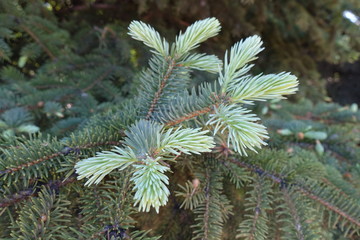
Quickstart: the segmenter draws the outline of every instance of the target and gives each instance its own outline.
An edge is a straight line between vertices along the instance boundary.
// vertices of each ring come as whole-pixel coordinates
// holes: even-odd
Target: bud
[[[194,189],[198,188],[198,187],[200,184],[200,180],[197,178],[196,178],[192,180],[192,184],[194,188]]]
[[[43,214],[42,216],[41,214],[41,220],[42,222],[46,222],[48,218],[47,219],[47,215]]]
[[[39,108],[43,107],[45,103],[43,102],[45,101],[39,101],[37,104],[37,105]]]
[[[315,149],[319,156],[322,156],[324,153],[324,148],[320,141],[318,140],[316,140],[316,144]]]
[[[355,103],[353,103],[350,107],[350,111],[355,112],[359,111],[358,110],[358,105]]]
[[[284,136],[292,135],[293,133],[288,129],[279,129],[278,128],[277,133]]]
[[[327,134],[326,132],[316,131],[309,131],[304,134],[305,138],[319,140],[323,140],[327,138]]]
[[[302,132],[298,132],[297,135],[298,139],[302,140],[303,138],[304,140],[304,133]]]
[[[293,153],[294,149],[290,147],[291,148],[287,148],[286,152],[289,153]]]
[[[268,106],[264,106],[266,107],[263,107],[261,112],[262,112],[263,115],[266,115],[267,114],[269,110]]]

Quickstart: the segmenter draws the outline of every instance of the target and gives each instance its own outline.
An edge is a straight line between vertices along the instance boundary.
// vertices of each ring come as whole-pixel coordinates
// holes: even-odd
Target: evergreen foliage
[[[127,40],[121,28],[117,31],[109,27],[71,31],[60,24],[42,1],[34,1],[33,5],[20,1],[5,1],[0,3],[1,32],[0,55],[7,64],[1,69],[0,112],[1,149],[0,170],[0,238],[10,239],[256,239],[357,239],[360,235],[360,200],[359,130],[360,112],[355,105],[343,107],[333,103],[313,102],[304,99],[294,103],[280,100],[297,91],[298,83],[296,76],[286,72],[275,74],[250,74],[253,62],[264,49],[260,36],[249,37],[236,43],[225,53],[224,62],[214,55],[193,52],[202,43],[220,32],[220,22],[215,18],[200,19],[178,35],[171,44],[151,26],[140,21],[132,21],[128,29],[130,36],[146,45],[152,53],[148,67],[138,75],[134,74],[141,60],[134,57],[134,43]],[[194,70],[209,73],[209,81],[200,83],[194,81]],[[69,37],[75,33],[76,39],[91,38],[90,43],[84,44]]]

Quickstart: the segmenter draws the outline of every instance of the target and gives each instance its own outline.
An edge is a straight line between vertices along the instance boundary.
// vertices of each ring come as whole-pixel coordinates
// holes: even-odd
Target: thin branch
[[[300,192],[311,199],[316,201],[327,208],[328,209],[336,213],[346,219],[350,222],[358,227],[360,227],[360,220],[354,218],[347,213],[335,206],[308,190],[300,184],[295,182],[296,183],[291,184],[291,186],[295,186]],[[286,188],[288,184],[288,181],[284,178],[280,177],[277,175],[266,171],[262,169],[258,166],[249,164],[235,159],[227,159],[231,162],[241,167],[243,167],[251,171],[256,173],[261,176],[265,176],[269,178],[280,185],[281,188]]]
[[[276,174],[272,173],[269,172],[264,170],[258,166],[246,163],[246,162],[241,161],[234,159],[230,158],[227,160],[239,166],[247,169],[251,171],[256,173],[261,176],[265,176],[271,179],[275,182],[281,184],[286,184],[286,180],[282,178]]]
[[[216,108],[221,104],[225,104],[229,102],[230,100],[228,96],[224,95],[218,95],[214,93],[213,94],[213,95],[209,97],[212,99],[213,103],[207,107],[205,107],[199,110],[191,112],[182,117],[179,118],[168,122],[167,121],[166,126],[173,126],[185,121],[189,120],[198,116],[208,113],[213,112],[215,108]]]
[[[191,119],[203,114],[211,112],[213,108],[211,107],[206,107],[202,109],[197,111],[192,112],[182,117],[172,121],[167,122],[166,125],[169,126],[173,126],[180,123]]]
[[[255,234],[257,222],[259,218],[261,211],[261,200],[262,202],[261,194],[261,190],[258,190],[261,188],[261,184],[260,183],[261,179],[260,178],[258,182],[257,180],[256,186],[254,187],[256,190],[257,197],[256,201],[257,203],[255,209],[255,215],[254,217],[252,226],[250,232],[250,238],[248,238],[252,240],[256,239],[255,236]]]
[[[301,187],[299,187],[299,191],[303,194],[311,199],[316,201],[330,210],[336,213],[355,225],[360,228],[360,220],[358,219],[356,219],[344,212],[342,210],[323,199],[319,197],[307,190]]]
[[[91,89],[97,84],[103,80],[111,73],[113,69],[111,68],[106,71],[93,82],[88,86],[85,88],[81,90],[84,92],[85,92]]]
[[[206,168],[206,179],[205,196],[205,205],[204,222],[204,228],[203,226],[204,232],[204,238],[201,239],[207,240],[208,239],[209,223],[209,218],[210,198],[211,198],[210,191],[210,176],[208,168]]]
[[[36,194],[40,191],[41,191],[41,186],[45,186],[48,187],[52,190],[58,191],[59,188],[68,184],[76,181],[76,176],[71,176],[73,177],[70,177],[65,180],[61,180],[51,181],[46,184],[36,186],[35,188],[30,188],[23,190],[20,191],[14,194],[8,196],[0,202],[0,208],[4,208],[10,206],[26,199]]]
[[[50,155],[45,156],[41,158],[19,165],[15,167],[8,168],[5,170],[0,171],[0,174],[8,174],[16,172],[23,169],[40,163],[48,160],[53,159],[63,154],[61,152],[57,152]]]
[[[29,29],[29,28],[24,25],[21,25],[21,28],[35,40],[53,61],[54,60],[57,58],[55,56],[44,43],[42,43],[40,39],[36,36],[36,34]]]
[[[302,225],[300,221],[300,218],[295,205],[288,192],[287,188],[282,188],[281,190],[283,194],[285,201],[286,204],[288,205],[292,219],[293,219],[297,237],[298,239],[303,240],[305,239],[304,234],[302,230]]]
[[[92,9],[116,9],[121,7],[121,5],[110,4],[102,3],[92,3],[94,4],[79,5],[69,8],[70,10],[79,11],[87,10]]]
[[[0,175],[13,173],[23,169],[40,163],[46,161],[53,159],[60,156],[65,156],[72,152],[78,153],[78,151],[82,149],[86,149],[100,146],[113,145],[117,145],[120,143],[116,141],[107,141],[105,142],[98,142],[85,144],[81,146],[75,147],[74,148],[66,147],[62,150],[46,156],[44,156],[40,158],[33,161],[28,162],[15,167],[8,168],[4,170],[0,171]]]
[[[150,119],[152,114],[155,109],[158,102],[169,78],[172,73],[174,68],[176,64],[174,60],[172,59],[171,59],[167,70],[165,75],[162,80],[159,87],[158,91],[156,92],[149,109],[145,119],[148,120]]]

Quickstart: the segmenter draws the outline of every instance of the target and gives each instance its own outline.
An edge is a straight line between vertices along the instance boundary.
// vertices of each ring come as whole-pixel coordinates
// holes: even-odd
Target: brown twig
[[[49,50],[45,44],[41,42],[41,40],[37,37],[35,33],[30,30],[29,28],[24,25],[21,25],[21,28],[34,39],[47,54],[52,60],[55,60],[56,58],[54,54]]]
[[[171,59],[169,63],[169,65],[165,75],[164,76],[160,84],[158,91],[156,92],[154,97],[152,101],[149,109],[145,119],[148,120],[149,120],[152,114],[155,109],[158,102],[169,78],[175,66],[175,60]]]
[[[92,9],[115,9],[121,7],[120,5],[111,4],[99,3],[93,3],[95,4],[85,5],[79,5],[69,8],[69,9],[77,11],[82,11]]]
[[[210,214],[209,215],[210,207],[210,200],[211,196],[210,191],[210,175],[209,170],[210,169],[206,168],[206,180],[205,197],[205,206],[204,221],[204,228],[203,226],[204,232],[204,238],[202,239],[208,239],[209,224],[209,220]]]
[[[7,197],[1,201],[0,202],[0,208],[4,208],[12,205],[16,203],[24,200],[34,195],[40,191],[42,190],[39,186],[36,188],[31,188],[20,191]],[[61,180],[51,181],[46,184],[40,186],[45,186],[50,188],[52,190],[56,190],[61,187],[68,184],[73,182],[76,181],[76,176],[71,176],[73,177],[68,178],[65,180]]]
[[[306,196],[316,201],[330,210],[336,213],[355,225],[360,228],[360,220],[354,218],[337,207],[332,205],[332,204],[323,199],[319,197],[307,190],[303,188],[299,187],[299,191]]]
[[[290,214],[294,222],[295,229],[296,231],[297,239],[302,240],[304,240],[304,235],[302,226],[298,212],[294,203],[290,196],[290,195],[287,189],[286,188],[282,188],[281,190],[283,194],[285,201],[289,208],[291,214]]]
[[[68,151],[63,151],[63,150],[40,158],[30,162],[25,163],[15,167],[8,168],[4,170],[0,171],[0,174],[10,174],[18,171],[23,169],[40,163],[46,161],[50,160],[63,155],[67,155],[69,152],[78,150],[82,149],[86,149],[94,147],[110,145],[117,145],[120,143],[116,141],[107,141],[105,142],[98,142],[85,144],[77,147],[71,148],[70,147]]]
[[[261,193],[259,189],[261,188],[261,184],[260,183],[261,179],[258,179],[260,180],[256,182],[256,187],[257,187],[256,191],[257,195],[256,201],[255,214],[253,221],[253,223],[250,231],[250,235],[249,239],[253,240],[256,239],[256,235],[255,235],[257,223],[260,215],[261,213],[261,206],[262,198]]]
[[[106,71],[94,81],[88,86],[87,87],[82,89],[83,92],[85,92],[91,89],[97,84],[103,80],[110,74],[110,71],[111,73],[113,69],[111,68]]]
[[[210,112],[213,108],[211,107],[206,107],[202,109],[197,111],[192,112],[182,117],[172,121],[167,122],[166,125],[169,126],[173,126],[182,122],[186,121],[203,114]]]
[[[291,185],[294,186],[303,194],[311,199],[316,201],[327,208],[328,209],[336,213],[346,219],[350,222],[358,227],[360,227],[360,221],[354,218],[348,214],[337,207],[335,206],[308,190],[300,184],[299,183],[295,183]],[[229,159],[229,161],[241,167],[243,167],[262,176],[265,176],[269,178],[275,182],[280,184],[282,188],[287,186],[287,180],[272,173],[266,171],[257,166],[253,165],[234,159]]]
[[[41,158],[37,159],[33,161],[22,164],[15,167],[7,168],[6,170],[0,171],[0,174],[10,174],[16,172],[25,168],[28,167],[35,165],[48,160],[53,159],[63,154],[61,152],[57,152],[47,156],[45,156]]]

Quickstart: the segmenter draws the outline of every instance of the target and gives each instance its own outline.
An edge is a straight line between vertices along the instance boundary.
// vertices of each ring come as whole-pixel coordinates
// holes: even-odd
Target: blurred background
[[[300,78],[302,90],[299,94],[314,100],[334,101],[343,104],[360,103],[359,87],[360,65],[358,60],[360,52],[360,0],[323,0],[319,1],[305,0],[300,1],[294,0],[273,1],[269,0],[183,0],[179,1],[167,0],[54,0],[50,1],[34,0],[23,1],[1,0],[0,11],[13,16],[10,20],[3,15],[0,21],[0,56],[3,66],[14,66],[27,75],[34,73],[46,61],[72,54],[84,56],[100,46],[106,49],[106,41],[117,38],[132,49],[134,67],[141,62],[140,66],[144,66],[142,59],[148,58],[141,47],[126,35],[126,28],[132,20],[141,20],[152,25],[165,36],[170,39],[195,21],[208,17],[215,17],[219,19],[223,27],[220,35],[202,45],[202,50],[222,57],[224,51],[240,39],[256,34],[262,37],[266,49],[261,55],[257,63],[258,71],[270,72],[291,71]],[[124,51],[111,52],[121,59],[120,52],[124,55]]]

